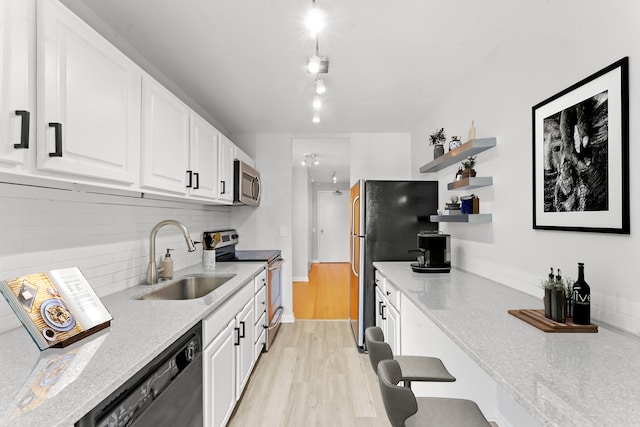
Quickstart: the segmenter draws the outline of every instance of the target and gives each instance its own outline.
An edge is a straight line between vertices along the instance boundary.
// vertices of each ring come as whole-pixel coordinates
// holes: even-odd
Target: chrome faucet
[[[149,261],[147,273],[147,285],[156,284],[158,281],[158,271],[155,258],[155,246],[156,236],[159,230],[164,226],[170,224],[174,225],[180,229],[184,236],[189,252],[196,251],[194,243],[191,238],[188,230],[185,225],[178,221],[174,220],[164,220],[155,225],[150,234],[150,238],[149,245],[150,249],[149,256]]]

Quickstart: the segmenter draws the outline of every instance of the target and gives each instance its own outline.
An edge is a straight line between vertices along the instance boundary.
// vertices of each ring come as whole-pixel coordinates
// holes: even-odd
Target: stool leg
[[[409,388],[410,390],[411,388],[411,381],[405,380],[404,379],[404,383],[405,387]]]

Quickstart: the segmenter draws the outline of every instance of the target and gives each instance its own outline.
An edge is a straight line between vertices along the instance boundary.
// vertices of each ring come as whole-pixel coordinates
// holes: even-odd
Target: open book
[[[41,350],[51,347],[63,347],[109,326],[112,317],[77,266],[72,268],[53,270],[47,273],[37,273],[0,282],[0,291]]]

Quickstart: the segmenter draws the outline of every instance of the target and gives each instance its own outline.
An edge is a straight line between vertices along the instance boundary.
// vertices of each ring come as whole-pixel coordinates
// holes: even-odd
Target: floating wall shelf
[[[496,137],[492,138],[486,138],[474,139],[466,142],[459,147],[446,153],[419,168],[421,173],[436,172],[456,163],[461,162],[468,157],[472,156],[496,146]]]
[[[462,190],[478,188],[479,187],[490,186],[494,183],[492,177],[471,177],[467,178],[464,178],[447,184],[447,190]]]
[[[492,214],[457,214],[453,215],[430,215],[430,221],[435,222],[448,222],[471,223],[485,223],[492,222]]]

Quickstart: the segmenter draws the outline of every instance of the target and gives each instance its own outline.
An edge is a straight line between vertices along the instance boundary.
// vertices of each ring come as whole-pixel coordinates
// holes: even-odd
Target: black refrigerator
[[[350,291],[350,320],[356,343],[360,349],[364,349],[364,329],[375,324],[375,283],[373,261],[410,261],[416,259],[416,255],[409,253],[409,249],[417,249],[417,234],[423,230],[438,231],[438,222],[430,222],[430,215],[436,215],[438,203],[438,181],[395,181],[361,180],[351,188],[350,240],[351,268]]]

